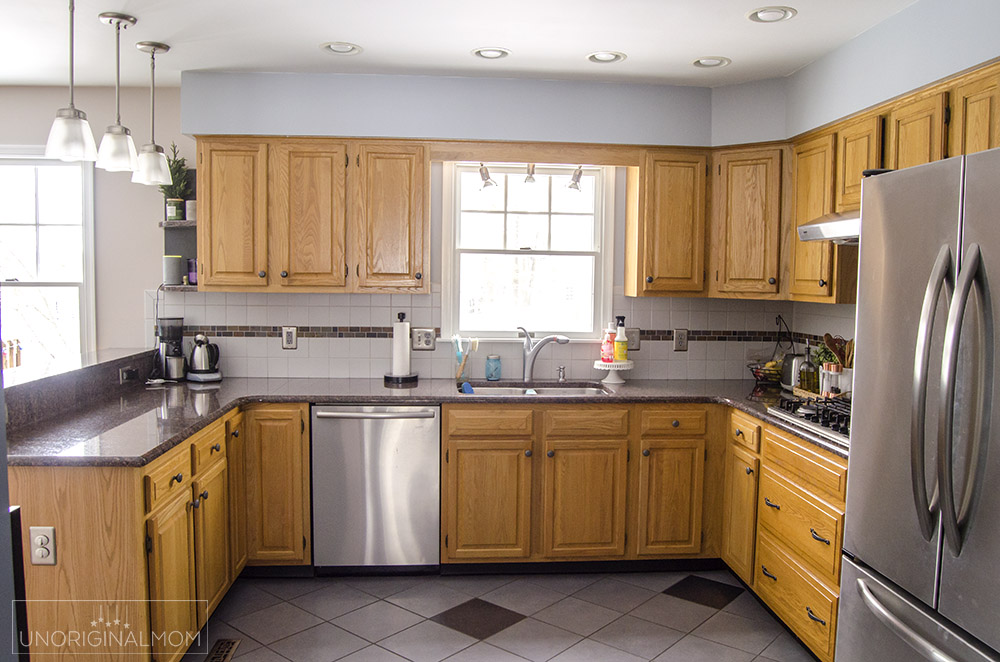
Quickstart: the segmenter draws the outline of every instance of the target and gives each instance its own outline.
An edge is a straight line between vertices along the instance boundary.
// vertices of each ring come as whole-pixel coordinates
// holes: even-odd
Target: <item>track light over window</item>
[[[578,168],[572,174],[570,183],[566,187],[577,191],[582,191],[580,183],[583,175],[583,171],[582,166],[578,166]]]
[[[497,186],[496,182],[491,178],[488,168],[482,162],[480,165],[479,171],[482,181],[482,185],[481,189],[485,189],[489,187]]]
[[[535,170],[535,164],[531,163],[526,165],[526,176],[524,182],[527,183],[535,183],[535,176],[534,178]]]

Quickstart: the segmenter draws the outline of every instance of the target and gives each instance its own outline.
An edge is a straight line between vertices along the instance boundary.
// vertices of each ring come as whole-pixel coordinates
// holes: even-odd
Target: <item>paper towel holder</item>
[[[384,386],[391,388],[411,388],[417,384],[418,380],[418,375],[412,372],[402,375],[396,375],[391,372],[384,374]],[[406,314],[401,311],[398,315],[398,319],[401,327],[405,322]],[[406,346],[409,347],[409,336],[408,325],[406,325],[405,332]]]

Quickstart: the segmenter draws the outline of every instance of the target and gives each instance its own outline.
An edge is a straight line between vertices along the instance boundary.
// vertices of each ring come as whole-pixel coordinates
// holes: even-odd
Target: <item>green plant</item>
[[[178,199],[185,200],[191,193],[191,186],[188,177],[188,173],[186,161],[184,157],[178,155],[178,149],[175,143],[171,142],[171,154],[167,157],[167,161],[172,180],[171,185],[160,185],[160,190],[166,199]]]
[[[814,363],[820,366],[825,363],[839,363],[839,361],[834,353],[825,345],[818,345],[813,351],[812,358]]]

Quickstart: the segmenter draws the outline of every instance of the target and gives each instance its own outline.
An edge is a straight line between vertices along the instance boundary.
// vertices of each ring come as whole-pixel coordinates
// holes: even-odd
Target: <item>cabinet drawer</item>
[[[586,410],[578,408],[574,409],[545,411],[543,415],[543,426],[545,437],[594,437],[603,438],[624,436],[628,434],[628,409],[616,409]]]
[[[176,495],[189,489],[191,478],[191,462],[188,442],[183,442],[180,446],[152,463],[143,476],[146,512],[149,513]]]
[[[703,409],[668,409],[658,410],[649,409],[642,411],[640,418],[640,430],[642,435],[674,435],[679,436],[704,435],[706,431],[707,412]]]
[[[765,530],[758,535],[757,558],[755,573],[755,587],[760,596],[809,648],[824,662],[833,660],[838,600],[838,596],[801,566],[796,563]]]
[[[192,473],[196,474],[205,470],[226,456],[226,441],[225,426],[217,424],[213,424],[204,431],[191,440]]]
[[[835,586],[839,585],[842,539],[844,518],[843,513],[837,511],[765,468],[762,472],[759,493],[758,515],[760,523],[785,543],[808,565],[821,577]]]
[[[504,408],[473,408],[452,409],[448,410],[445,417],[446,421],[445,430],[450,436],[463,435],[499,437],[528,436],[532,435],[532,411],[528,409],[509,409]]]
[[[767,427],[764,433],[763,455],[765,464],[772,465],[798,484],[831,496],[842,503],[846,496],[846,484],[847,460],[841,458],[773,428]]]
[[[730,417],[730,439],[735,442],[740,444],[754,452],[759,452],[761,428],[761,422],[749,416],[733,411]]]

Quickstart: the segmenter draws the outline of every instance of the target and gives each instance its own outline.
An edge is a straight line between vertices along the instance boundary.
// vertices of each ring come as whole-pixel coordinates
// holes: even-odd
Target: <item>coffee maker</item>
[[[185,379],[185,361],[183,353],[183,318],[177,317],[162,317],[156,319],[156,325],[158,341],[158,366],[161,376],[166,379]]]

